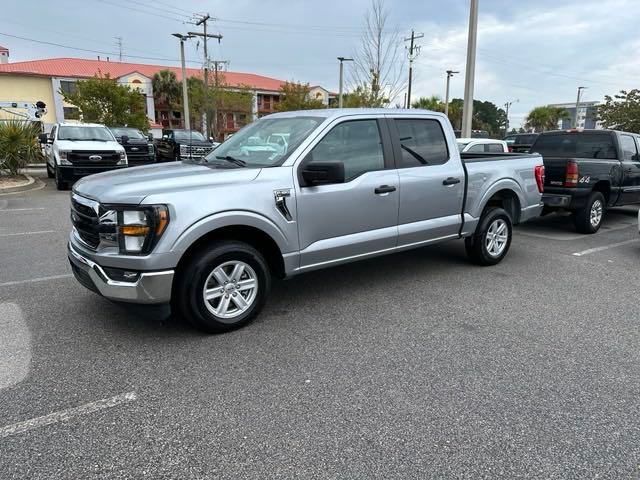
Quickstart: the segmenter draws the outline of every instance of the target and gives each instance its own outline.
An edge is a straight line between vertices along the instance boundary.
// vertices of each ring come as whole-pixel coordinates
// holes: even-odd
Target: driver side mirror
[[[152,142],[154,138],[153,134],[151,133],[149,133],[147,137],[148,139],[148,141]]]
[[[124,144],[128,143],[129,139],[130,138],[126,135],[122,135],[121,138],[121,143]]]
[[[47,144],[49,140],[49,138],[48,134],[44,133],[42,133],[38,135],[39,143],[43,144]]]
[[[344,183],[345,179],[345,174],[344,163],[340,161],[327,161],[325,162],[310,162],[302,167],[302,177],[305,183],[305,186],[311,186],[331,184]]]

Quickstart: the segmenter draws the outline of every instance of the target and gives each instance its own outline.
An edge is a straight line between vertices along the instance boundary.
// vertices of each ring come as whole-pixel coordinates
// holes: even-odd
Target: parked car
[[[486,139],[460,138],[457,141],[458,147],[461,153],[508,153],[508,148],[506,142],[500,140]]]
[[[471,131],[471,137],[474,138],[489,138],[490,136],[489,132],[485,130],[478,130],[476,129]],[[462,134],[462,130],[454,130],[455,136],[457,138],[461,138]]]
[[[48,178],[54,178],[58,190],[66,190],[69,184],[82,177],[96,173],[127,167],[128,161],[125,150],[116,140],[114,136],[107,127],[97,124],[60,123],[54,125],[49,135],[40,133],[39,140],[44,146]]]
[[[506,256],[511,242],[513,225],[540,215],[544,170],[541,156],[504,154],[496,156],[459,153],[450,123],[443,114],[416,110],[360,109],[318,110],[271,114],[242,129],[212,152],[203,163],[187,162],[139,167],[132,171],[98,175],[84,180],[75,185],[72,200],[73,229],[67,250],[77,280],[91,290],[111,299],[140,303],[172,303],[172,309],[205,331],[220,332],[243,326],[258,314],[267,299],[272,276],[284,278],[321,268],[454,239],[464,239],[470,260],[482,265],[495,265]],[[240,158],[243,144],[254,135],[264,139],[274,132],[290,134],[287,153],[253,152]]]
[[[532,145],[535,141],[539,134],[535,133],[525,133],[521,134],[512,134],[505,137],[504,140],[507,144],[509,152],[518,153],[528,153]]]
[[[193,130],[173,129],[163,129],[163,134],[161,139],[157,143],[156,147],[157,162],[170,161],[191,160],[200,161],[213,150],[214,146],[210,140],[207,140],[201,132]]]
[[[601,226],[607,207],[627,205],[640,203],[640,135],[612,130],[571,130],[546,132],[539,135],[530,151],[542,154],[546,172],[544,202],[546,211],[567,210],[574,213],[576,229],[583,233],[596,233]]]
[[[147,164],[155,162],[155,149],[152,135],[146,135],[141,131],[137,129],[129,127],[111,127],[110,129],[116,139],[124,148],[126,152],[129,166],[134,166]]]

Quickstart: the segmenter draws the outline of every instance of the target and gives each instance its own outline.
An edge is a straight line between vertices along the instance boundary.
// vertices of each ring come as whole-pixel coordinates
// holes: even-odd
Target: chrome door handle
[[[396,187],[394,186],[386,185],[382,185],[376,188],[375,187],[374,193],[378,195],[391,193],[392,192],[396,191]]]

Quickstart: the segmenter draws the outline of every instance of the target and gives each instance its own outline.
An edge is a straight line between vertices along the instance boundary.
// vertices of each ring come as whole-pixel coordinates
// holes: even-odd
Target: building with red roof
[[[0,101],[43,101],[47,104],[48,114],[44,117],[45,127],[58,122],[78,119],[78,112],[76,108],[65,103],[61,92],[72,92],[78,80],[99,76],[108,76],[121,84],[125,84],[137,89],[146,96],[146,112],[151,123],[157,126],[180,128],[183,124],[181,112],[159,103],[154,96],[152,81],[155,74],[163,70],[168,70],[174,73],[178,80],[182,81],[182,72],[180,67],[111,61],[108,57],[103,59],[55,58],[8,63],[9,50],[0,46],[0,59],[7,58],[0,63]],[[240,88],[247,89],[253,93],[253,106],[250,112],[220,112],[218,118],[220,136],[234,132],[247,122],[260,116],[272,113],[278,103],[283,80],[250,73],[226,71],[222,73],[225,84],[230,88]],[[187,68],[187,77],[202,77],[202,69]],[[321,87],[314,87],[314,99],[318,91],[327,92],[325,104],[329,104],[330,93]]]

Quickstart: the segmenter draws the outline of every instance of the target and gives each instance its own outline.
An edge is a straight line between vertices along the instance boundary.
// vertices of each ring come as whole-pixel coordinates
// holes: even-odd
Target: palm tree
[[[541,106],[535,108],[529,112],[525,122],[525,128],[539,132],[547,130],[558,129],[558,123],[562,120],[570,117],[566,109],[559,107]]]
[[[172,107],[180,103],[181,85],[179,84],[175,73],[169,70],[161,70],[154,75],[152,79],[152,86],[156,102],[161,105]]]
[[[416,101],[412,103],[412,108],[418,109],[422,109],[440,112],[444,112],[444,104],[440,97],[436,95],[432,95],[431,97],[421,97]]]

